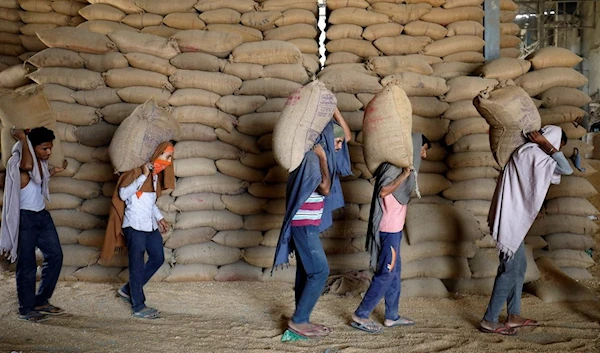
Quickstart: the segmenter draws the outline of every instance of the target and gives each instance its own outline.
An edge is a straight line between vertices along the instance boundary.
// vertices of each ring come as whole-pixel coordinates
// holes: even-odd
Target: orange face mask
[[[169,166],[171,165],[171,161],[164,160],[160,159],[158,159],[154,161],[153,166],[153,174],[156,175],[163,171],[164,170]]]

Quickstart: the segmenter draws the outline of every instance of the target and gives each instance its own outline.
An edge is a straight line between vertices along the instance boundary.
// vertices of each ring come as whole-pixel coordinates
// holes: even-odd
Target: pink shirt
[[[381,232],[395,233],[403,230],[405,222],[407,211],[407,206],[399,203],[392,193],[383,198],[382,203],[383,215],[380,223],[379,230]]]

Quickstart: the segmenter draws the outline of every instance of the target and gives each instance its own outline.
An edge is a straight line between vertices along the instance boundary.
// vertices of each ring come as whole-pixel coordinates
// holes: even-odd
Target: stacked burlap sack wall
[[[293,280],[295,269],[278,270],[271,278],[270,269],[284,210],[286,172],[275,166],[271,150],[271,132],[288,96],[296,89],[302,87],[319,68],[315,47],[317,4],[310,2],[267,1],[260,4],[244,1],[227,4],[211,1],[166,3],[137,1],[145,12],[136,16],[144,21],[153,14],[167,22],[168,14],[182,14],[180,29],[170,27],[171,38],[143,33],[148,27],[110,29],[119,20],[93,19],[76,29],[63,27],[38,32],[40,38],[49,48],[28,59],[38,70],[27,77],[42,85],[59,120],[57,131],[70,166],[51,182],[52,203],[48,205],[57,226],[65,255],[62,280],[117,281],[127,279],[127,257],[120,256],[108,267],[97,263],[115,179],[108,157],[107,148],[118,125],[139,105],[151,98],[160,105],[167,106],[183,127],[183,133],[175,147],[177,186],[173,193],[158,200],[159,206],[174,229],[165,236],[165,264],[153,279],[172,281],[217,280]],[[104,12],[123,12],[129,2],[119,2],[121,8],[107,9],[108,4],[93,4],[95,10],[81,9],[82,16],[99,16],[98,5],[103,5]],[[186,25],[206,26],[208,30],[186,30]],[[162,32],[167,26],[156,24]],[[238,24],[243,19],[249,26]]]

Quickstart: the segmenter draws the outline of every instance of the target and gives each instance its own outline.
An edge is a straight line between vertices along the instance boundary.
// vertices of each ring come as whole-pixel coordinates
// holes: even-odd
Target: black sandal
[[[21,320],[30,322],[35,323],[39,323],[48,320],[49,318],[48,316],[41,313],[37,311],[31,311],[28,313],[19,315],[18,319]]]

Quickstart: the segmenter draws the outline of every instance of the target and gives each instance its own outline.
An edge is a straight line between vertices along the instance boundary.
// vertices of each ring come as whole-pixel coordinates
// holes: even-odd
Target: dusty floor
[[[359,303],[359,298],[326,295],[320,298],[311,320],[334,327],[334,331],[329,337],[316,341],[285,343],[280,341],[284,326],[293,309],[293,293],[290,284],[241,282],[233,283],[191,283],[179,284],[155,283],[147,285],[148,304],[162,311],[163,318],[151,321],[132,318],[128,306],[115,296],[116,285],[75,282],[60,282],[53,298],[53,303],[68,310],[68,314],[37,324],[16,320],[17,303],[13,274],[0,274],[0,328],[0,352],[242,352],[327,352],[397,352],[600,352],[600,303],[554,304],[541,302],[538,298],[526,295],[523,299],[523,315],[541,320],[542,327],[522,329],[515,338],[479,333],[476,329],[487,303],[487,297],[468,296],[445,299],[402,298],[401,305],[402,314],[414,319],[418,324],[411,328],[386,329],[382,335],[370,335],[348,327],[349,316]],[[384,306],[380,305],[375,311],[375,319],[382,320]],[[593,285],[597,294],[599,288],[596,280]]]

